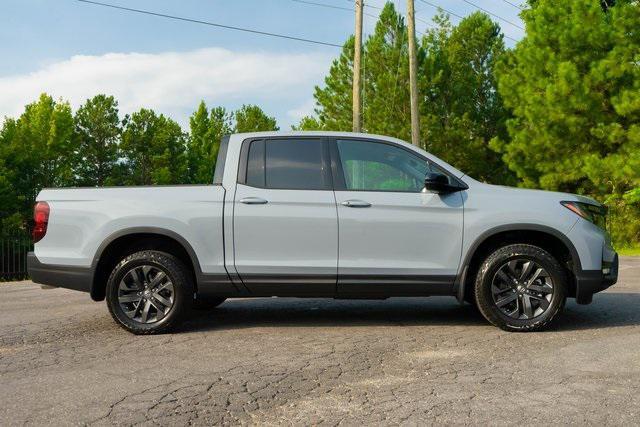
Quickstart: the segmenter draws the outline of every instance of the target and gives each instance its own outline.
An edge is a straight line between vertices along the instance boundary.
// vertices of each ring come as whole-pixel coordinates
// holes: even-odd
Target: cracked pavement
[[[622,258],[619,284],[594,297],[592,305],[580,306],[570,299],[557,327],[547,332],[522,334],[504,332],[487,324],[471,306],[461,306],[452,298],[396,298],[384,301],[313,299],[232,299],[211,312],[196,312],[176,334],[155,336],[134,336],[116,326],[103,303],[93,303],[86,294],[60,289],[43,290],[29,282],[0,284],[0,425],[137,424],[268,424],[470,424],[640,424],[640,258]]]

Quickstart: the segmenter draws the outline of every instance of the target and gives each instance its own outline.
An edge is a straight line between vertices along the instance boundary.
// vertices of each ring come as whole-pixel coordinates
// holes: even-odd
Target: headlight
[[[596,205],[582,202],[570,201],[562,201],[561,204],[578,215],[598,226],[603,229],[606,229],[607,208],[602,205]]]

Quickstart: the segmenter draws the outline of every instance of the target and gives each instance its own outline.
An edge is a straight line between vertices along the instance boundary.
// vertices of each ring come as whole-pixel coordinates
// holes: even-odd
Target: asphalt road
[[[136,338],[115,325],[104,304],[90,302],[88,295],[60,289],[44,290],[28,282],[0,285],[0,425],[35,424],[259,424],[411,424],[434,423],[461,424],[640,424],[640,258],[623,258],[618,285],[595,297],[592,305],[579,307],[571,300],[554,331],[527,334],[507,333],[488,325],[470,306],[460,306],[451,298],[392,299],[385,301],[357,301],[265,299],[229,301],[213,311],[196,315],[176,334]]]

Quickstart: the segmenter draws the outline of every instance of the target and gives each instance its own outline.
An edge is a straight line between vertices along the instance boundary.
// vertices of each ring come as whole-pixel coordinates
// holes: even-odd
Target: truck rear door
[[[272,139],[260,139],[244,141],[241,151],[238,178],[234,199],[233,227],[235,268],[246,287],[255,295],[272,296],[334,296],[336,291],[338,250],[338,224],[335,197],[333,192],[328,141],[321,138],[280,137]]]

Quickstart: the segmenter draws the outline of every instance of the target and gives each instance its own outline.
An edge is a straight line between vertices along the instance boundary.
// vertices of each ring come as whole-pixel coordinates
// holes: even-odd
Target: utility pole
[[[352,108],[353,116],[353,132],[361,132],[361,70],[362,36],[363,14],[364,0],[355,0],[355,43],[354,52],[353,75],[353,94],[352,98],[353,102]]]
[[[409,65],[410,85],[410,97],[411,119],[411,128],[412,144],[416,146],[420,145],[419,113],[418,106],[417,70],[416,50],[415,29],[415,21],[414,0],[407,0],[408,30]]]

